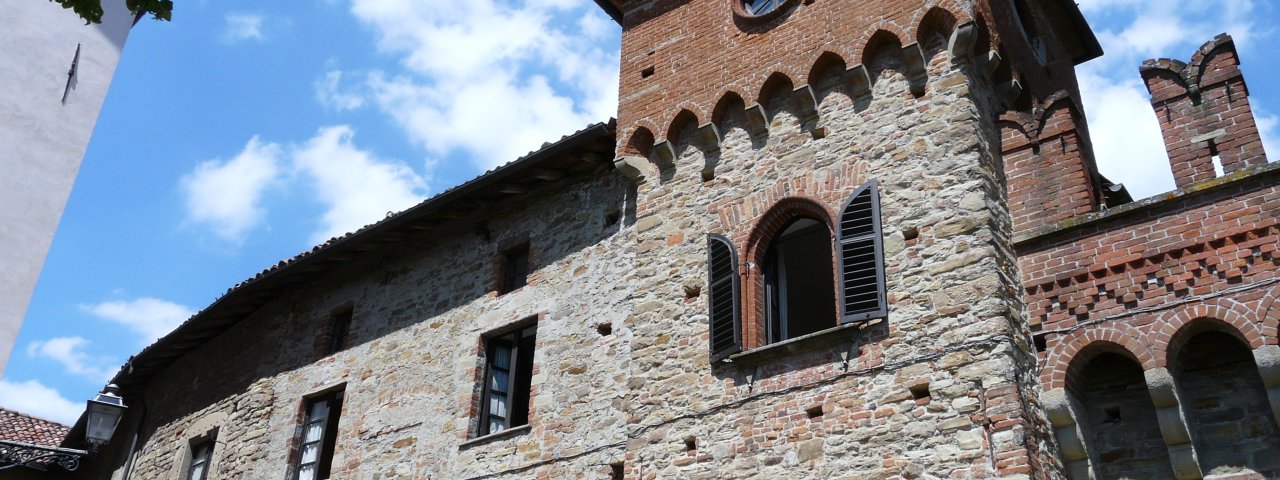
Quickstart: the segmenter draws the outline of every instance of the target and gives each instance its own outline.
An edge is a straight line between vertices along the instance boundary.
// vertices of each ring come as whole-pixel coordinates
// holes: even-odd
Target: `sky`
[[[143,19],[131,33],[21,331],[0,384],[0,405],[64,423],[73,423],[85,405],[127,359],[241,281],[328,238],[372,223],[594,122],[604,121],[616,114],[619,29],[591,0],[330,0],[291,2],[178,0],[170,23]],[[1173,184],[1155,116],[1136,69],[1144,58],[1188,58],[1201,43],[1224,31],[1237,40],[1267,150],[1280,157],[1280,67],[1269,61],[1264,46],[1279,39],[1280,6],[1264,0],[1078,0],[1107,54],[1077,69],[1101,171],[1140,198],[1170,190]]]

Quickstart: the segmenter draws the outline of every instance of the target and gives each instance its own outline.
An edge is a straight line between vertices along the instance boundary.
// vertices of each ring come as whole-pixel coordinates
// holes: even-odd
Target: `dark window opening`
[[[209,467],[211,461],[214,444],[213,439],[207,439],[191,446],[191,459],[186,478],[188,480],[203,480],[208,477]]]
[[[836,326],[835,295],[833,274],[832,245],[829,231],[824,223],[808,218],[799,218],[789,223],[770,245],[764,263],[768,343],[774,343],[818,332]]]
[[[306,414],[302,429],[302,440],[298,455],[296,480],[324,480],[330,477],[331,466],[336,444],[336,435],[343,397],[343,391],[335,391],[308,400],[306,407]]]
[[[352,308],[348,307],[340,310],[334,313],[331,320],[330,343],[328,353],[333,354],[343,350],[347,347],[347,340],[349,335],[353,312]]]
[[[524,244],[509,250],[504,253],[503,262],[503,270],[502,287],[500,293],[508,293],[527,285],[527,279],[529,271],[529,244]]]
[[[477,436],[492,434],[528,423],[528,412],[536,331],[536,324],[486,340],[486,370],[481,401],[481,416]]]
[[[1012,0],[1013,9],[1019,23],[1020,28],[1038,62],[1044,64],[1047,59],[1047,52],[1043,41],[1039,33],[1035,20],[1032,16],[1032,12],[1025,0]]]

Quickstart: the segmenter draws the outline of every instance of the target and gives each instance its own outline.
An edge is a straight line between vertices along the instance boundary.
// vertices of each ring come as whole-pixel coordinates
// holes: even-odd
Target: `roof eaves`
[[[615,122],[611,121],[593,124],[508,163],[490,170],[455,187],[450,188],[412,207],[350,233],[335,237],[300,254],[282,261],[231,287],[211,304],[188,319],[172,331],[130,358],[111,381],[124,387],[133,372],[133,365],[159,355],[158,351],[190,332],[197,329],[203,321],[219,311],[224,305],[231,304],[252,290],[255,286],[272,280],[309,263],[321,261],[329,253],[349,245],[355,244],[439,210],[453,202],[481,189],[507,179],[544,160],[568,151],[600,136],[613,134]],[[197,348],[197,345],[179,349],[183,351]],[[176,358],[176,354],[159,358]]]

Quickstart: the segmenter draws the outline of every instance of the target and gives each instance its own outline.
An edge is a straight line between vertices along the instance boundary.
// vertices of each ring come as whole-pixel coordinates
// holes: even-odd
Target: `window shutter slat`
[[[723,236],[708,235],[708,294],[711,361],[719,361],[741,350],[740,289],[736,253],[731,242]]]
[[[837,239],[840,251],[839,257],[838,276],[842,284],[840,288],[841,324],[864,321],[887,316],[887,303],[885,297],[882,236],[877,182],[873,179],[859,187],[849,198],[841,210]]]

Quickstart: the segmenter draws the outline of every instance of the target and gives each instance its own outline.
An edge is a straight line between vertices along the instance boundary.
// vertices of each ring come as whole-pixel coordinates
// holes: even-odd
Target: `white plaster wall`
[[[0,7],[0,107],[0,374],[4,369],[87,146],[133,20],[123,0],[105,0],[103,23],[89,26],[73,12],[47,0],[13,0]],[[68,75],[79,44],[79,60],[75,74],[68,87]]]

